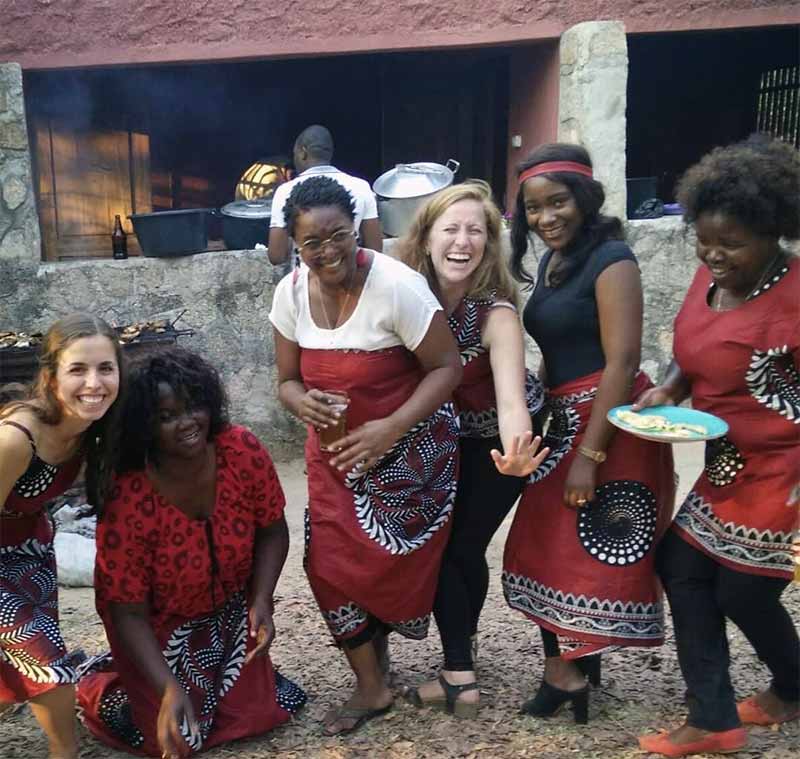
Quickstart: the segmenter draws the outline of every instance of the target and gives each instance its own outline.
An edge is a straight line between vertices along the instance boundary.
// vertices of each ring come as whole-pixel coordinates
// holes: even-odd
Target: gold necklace
[[[779,251],[776,255],[767,265],[759,279],[754,286],[745,296],[742,302],[747,302],[764,284],[775,265],[782,258],[782,251]],[[723,310],[724,295],[728,292],[717,286],[713,299],[716,303],[712,306],[714,311],[719,312]]]
[[[320,283],[317,279],[318,294],[320,305],[327,329],[330,331],[338,327],[341,318],[346,309],[351,297],[351,289],[346,290],[347,294],[345,300],[340,308],[333,326],[331,325],[325,305]],[[352,288],[352,282],[355,272],[351,276],[351,281],[348,287]]]

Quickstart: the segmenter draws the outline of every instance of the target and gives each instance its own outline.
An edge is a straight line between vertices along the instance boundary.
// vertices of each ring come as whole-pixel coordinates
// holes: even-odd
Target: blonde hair
[[[500,237],[502,226],[502,218],[499,210],[493,201],[489,185],[481,180],[470,179],[460,184],[449,187],[435,194],[417,213],[407,234],[397,242],[398,257],[414,270],[423,274],[434,292],[439,293],[438,280],[428,251],[430,233],[433,225],[453,204],[466,200],[478,201],[484,209],[487,237],[483,258],[473,274],[471,284],[466,296],[473,298],[485,298],[494,293],[496,298],[506,300],[517,306],[517,290],[502,252]]]

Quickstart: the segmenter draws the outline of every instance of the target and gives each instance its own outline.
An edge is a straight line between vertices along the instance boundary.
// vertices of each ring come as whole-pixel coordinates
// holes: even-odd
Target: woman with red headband
[[[548,390],[549,421],[544,442],[550,449],[549,456],[530,477],[514,520],[505,549],[503,584],[507,602],[540,626],[546,656],[543,680],[537,694],[523,705],[524,713],[545,718],[571,702],[576,722],[586,723],[589,691],[585,676],[599,684],[599,653],[619,646],[659,646],[663,640],[663,605],[654,570],[654,547],[667,525],[675,496],[671,448],[615,432],[605,417],[608,411],[639,396],[651,383],[639,369],[642,323],[642,290],[637,260],[622,239],[622,222],[599,212],[606,198],[601,184],[593,178],[591,159],[585,149],[577,145],[549,144],[538,147],[519,168],[520,185],[512,228],[512,272],[520,281],[535,285],[523,314],[523,323],[542,351],[541,378]],[[535,280],[523,266],[531,231],[547,245]]]

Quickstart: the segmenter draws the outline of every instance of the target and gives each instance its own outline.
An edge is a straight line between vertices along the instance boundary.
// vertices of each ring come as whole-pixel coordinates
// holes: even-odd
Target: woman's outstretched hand
[[[491,449],[490,454],[498,471],[504,475],[520,477],[526,477],[536,470],[549,453],[550,449],[546,447],[539,451],[542,440],[540,436],[533,437],[531,432],[527,432],[520,436],[514,436],[509,451],[504,454],[496,449]]]
[[[647,390],[634,401],[632,405],[632,410],[637,411],[654,406],[671,405],[676,405],[675,399],[669,390],[664,386],[657,386]]]
[[[190,748],[182,736],[180,727],[185,719],[188,724],[193,739],[199,740],[199,729],[190,699],[178,682],[173,680],[166,687],[163,694],[157,721],[157,739],[164,759],[182,759],[190,755]]]

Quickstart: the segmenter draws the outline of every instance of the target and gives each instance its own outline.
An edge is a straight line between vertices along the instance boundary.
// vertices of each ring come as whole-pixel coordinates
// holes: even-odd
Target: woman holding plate
[[[674,358],[663,384],[643,394],[634,408],[677,403],[690,396],[694,408],[717,415],[730,426],[727,436],[707,444],[705,469],[684,502],[659,550],[658,569],[671,605],[680,665],[687,685],[689,716],[684,724],[670,733],[640,738],[642,748],[668,756],[736,750],[748,741],[742,724],[777,724],[800,717],[800,643],[793,621],[779,599],[794,574],[790,547],[797,524],[797,510],[787,505],[800,470],[800,261],[781,246],[779,240],[800,238],[800,154],[786,143],[757,136],[745,142],[713,151],[687,172],[678,187],[678,198],[697,233],[696,252],[701,262],[674,327]],[[729,673],[729,654],[725,628],[727,618],[741,629],[773,676],[770,686],[736,705]]]
[[[548,457],[529,478],[505,547],[503,582],[507,602],[541,627],[546,659],[543,680],[536,695],[522,706],[524,712],[537,717],[549,716],[571,701],[578,722],[587,721],[588,689],[584,673],[597,682],[599,659],[590,656],[617,646],[659,646],[664,638],[661,592],[654,572],[654,547],[669,522],[674,495],[671,448],[614,431],[606,416],[610,409],[639,396],[651,383],[639,369],[642,321],[642,291],[637,261],[623,240],[621,220],[600,213],[605,197],[602,185],[594,177],[588,152],[578,145],[552,144],[538,147],[519,168],[520,185],[512,229],[512,270],[522,281],[533,282],[522,265],[531,231],[549,247],[540,263],[536,283],[523,314],[524,325],[543,351],[542,379],[548,389],[549,425],[543,443],[551,449]]]

